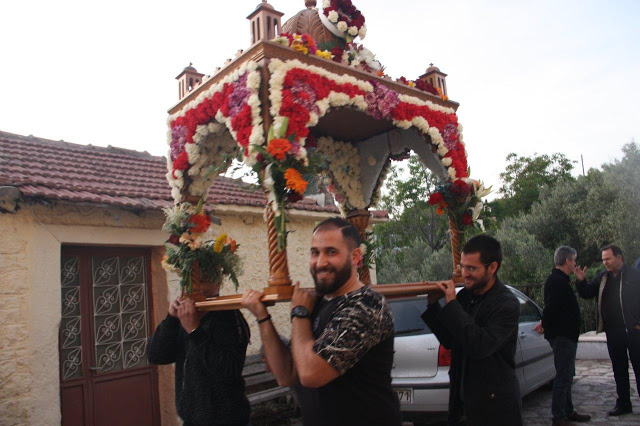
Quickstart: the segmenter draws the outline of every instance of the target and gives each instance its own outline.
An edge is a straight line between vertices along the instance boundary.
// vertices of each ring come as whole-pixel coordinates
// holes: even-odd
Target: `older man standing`
[[[640,272],[625,264],[622,251],[618,246],[612,244],[602,248],[602,260],[606,270],[596,275],[592,282],[587,282],[585,275],[586,268],[576,268],[575,274],[578,281],[576,287],[581,297],[586,298],[598,297],[598,311],[599,315],[598,332],[605,331],[607,338],[607,344],[616,383],[617,393],[616,406],[608,414],[615,417],[633,412],[630,397],[630,384],[628,371],[630,358],[634,371],[639,392],[640,392]]]
[[[571,286],[570,275],[575,269],[577,253],[572,247],[562,246],[555,251],[554,260],[555,267],[547,279],[544,288],[544,307],[542,325],[544,329],[545,339],[548,340],[553,350],[556,375],[554,380],[551,411],[554,425],[570,425],[572,421],[577,422],[586,422],[590,420],[590,416],[577,413],[573,406],[571,389],[575,370],[575,362],[580,326],[580,310],[576,296]]]

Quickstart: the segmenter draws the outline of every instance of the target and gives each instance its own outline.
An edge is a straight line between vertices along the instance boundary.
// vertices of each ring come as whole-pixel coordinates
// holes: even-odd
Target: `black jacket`
[[[225,424],[247,424],[249,420],[250,406],[245,393],[245,385],[242,374],[249,337],[249,328],[241,313],[237,310],[210,312],[204,316],[198,328],[190,334],[186,333],[178,319],[168,315],[157,328],[148,345],[148,357],[150,362],[156,364],[170,364],[175,362],[175,395],[177,412],[185,424],[204,425]]]
[[[549,340],[559,336],[577,341],[580,333],[580,310],[576,296],[572,288],[569,276],[558,268],[554,268],[546,281],[544,288],[544,299],[543,322],[545,339]]]
[[[493,287],[476,301],[465,288],[459,292],[456,299],[442,307],[438,304],[429,305],[422,318],[435,334],[442,345],[452,350],[451,355],[449,409],[450,420],[457,420],[462,414],[464,408],[469,425],[501,425],[516,426],[522,424],[520,391],[515,372],[515,357],[520,307],[518,300],[506,286],[497,280]]]
[[[640,325],[640,271],[637,270],[623,263],[621,271],[620,297],[626,331],[634,329],[636,325]],[[604,325],[602,319],[602,293],[606,284],[606,280],[609,272],[605,270],[596,275],[591,282],[584,281],[575,283],[579,294],[583,298],[589,298],[598,297],[598,311],[599,315],[598,332],[604,331]]]

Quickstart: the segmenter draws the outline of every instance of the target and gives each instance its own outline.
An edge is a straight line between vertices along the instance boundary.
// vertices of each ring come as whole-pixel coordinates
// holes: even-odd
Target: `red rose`
[[[305,147],[308,149],[313,149],[317,147],[317,141],[315,135],[311,134],[310,133],[305,142]]]
[[[462,215],[462,221],[463,225],[472,225],[473,223],[472,217],[470,214],[466,213]]]
[[[453,182],[451,191],[464,197],[470,195],[471,191],[471,189],[469,185],[465,182],[461,180],[457,179]]]
[[[428,201],[430,205],[434,205],[439,204],[443,202],[443,198],[441,193],[434,193],[432,194],[431,194]]]
[[[303,199],[303,196],[299,194],[300,193],[294,191],[290,191],[287,195],[288,199],[289,202],[293,204]]]
[[[168,242],[171,244],[176,245],[180,244],[179,243],[179,239],[180,237],[178,235],[172,234],[169,238]]]

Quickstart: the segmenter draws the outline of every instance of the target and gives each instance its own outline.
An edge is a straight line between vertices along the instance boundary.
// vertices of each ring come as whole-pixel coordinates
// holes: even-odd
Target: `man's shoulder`
[[[631,281],[638,282],[640,282],[640,271],[639,271],[633,267],[625,264],[624,267],[624,272],[622,273],[626,273]]]
[[[607,270],[603,270],[603,271],[598,272],[591,281],[592,282],[598,285],[600,285],[601,281],[602,281],[603,277],[605,277],[607,273]],[[584,280],[587,282],[589,282],[588,278]]]
[[[381,309],[388,305],[385,298],[379,293],[366,285],[346,295],[342,304],[344,306],[355,306],[363,308],[367,307],[375,309]]]
[[[545,287],[551,287],[555,285],[562,284],[570,285],[570,277],[565,273],[557,268],[554,268],[548,277],[545,283]]]
[[[497,279],[496,286],[497,286],[496,299],[499,303],[511,307],[515,306],[519,309],[520,302],[513,291],[509,287]]]
[[[375,318],[381,319],[384,323],[389,323],[393,328],[393,319],[390,307],[385,298],[381,294],[374,290],[369,286],[365,286],[357,290],[346,295],[336,310],[344,313],[348,313],[348,317],[366,317],[370,322]]]

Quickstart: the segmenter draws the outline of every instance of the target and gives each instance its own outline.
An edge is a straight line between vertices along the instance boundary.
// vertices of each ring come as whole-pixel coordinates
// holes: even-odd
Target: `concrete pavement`
[[[574,406],[579,413],[592,415],[592,420],[587,425],[618,425],[623,426],[640,425],[640,399],[637,392],[633,370],[630,368],[631,393],[634,413],[618,417],[610,417],[606,414],[615,406],[616,390],[610,360],[577,359],[576,364],[576,373],[572,390]],[[528,395],[523,398],[523,422],[525,426],[551,425],[551,407],[552,389],[546,386]],[[412,424],[418,426],[445,426],[446,422],[436,420],[432,417],[425,416]],[[405,422],[404,426],[409,426],[413,423]]]
[[[638,396],[633,369],[629,370],[631,385],[632,404],[634,409],[634,413],[618,417],[608,417],[606,413],[615,406],[616,396],[615,383],[610,360],[578,360],[576,362],[576,373],[572,390],[574,406],[578,412],[592,415],[592,420],[586,425],[640,425],[640,400]],[[552,391],[544,387],[523,398],[523,419],[525,425],[551,425],[551,416],[550,412]]]

